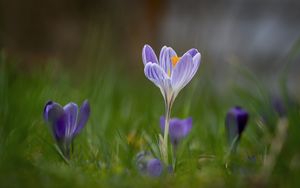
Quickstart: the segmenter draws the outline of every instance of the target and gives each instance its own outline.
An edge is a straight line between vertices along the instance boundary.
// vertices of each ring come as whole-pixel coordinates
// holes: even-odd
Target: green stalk
[[[170,100],[167,99],[165,103],[165,111],[166,109],[165,116],[165,125],[163,141],[162,150],[163,150],[162,153],[163,160],[167,166],[169,162],[168,155],[168,142],[169,128],[169,124],[171,112],[172,102],[173,104],[172,96]]]

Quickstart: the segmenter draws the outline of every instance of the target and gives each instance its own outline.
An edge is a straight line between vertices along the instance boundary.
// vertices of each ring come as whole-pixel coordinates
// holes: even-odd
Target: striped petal
[[[193,63],[194,65],[193,70],[192,77],[195,75],[200,65],[201,54],[199,53],[197,49],[193,48],[189,50],[185,53],[189,53],[192,57],[193,59]]]
[[[170,47],[169,48],[170,52],[170,56],[173,57],[173,56],[177,56],[177,54],[176,54],[175,50]]]
[[[194,57],[193,55],[193,63],[194,65],[192,73],[192,76],[193,78],[196,73],[200,65],[201,59],[201,55],[198,51],[197,55],[196,53]]]
[[[162,68],[158,64],[154,63],[148,63],[145,67],[144,71],[147,78],[150,80],[158,87],[162,90],[162,92],[168,92],[170,89],[170,80],[167,75]],[[166,93],[162,93],[164,94]]]
[[[172,48],[164,46],[161,50],[159,59],[160,65],[168,76],[169,76],[169,78],[172,73],[172,68],[173,70],[171,58],[175,56],[177,56],[175,51]]]
[[[192,56],[188,53],[185,53],[180,59],[179,61],[173,70],[173,72],[171,76],[171,81],[172,87],[175,91],[175,93],[177,93],[188,84],[191,79],[192,79],[194,70],[194,65]]]
[[[158,61],[156,56],[152,48],[150,47],[152,46],[146,45],[143,48],[142,53],[142,57],[144,65],[145,65],[150,62],[153,63],[157,63],[158,65]]]

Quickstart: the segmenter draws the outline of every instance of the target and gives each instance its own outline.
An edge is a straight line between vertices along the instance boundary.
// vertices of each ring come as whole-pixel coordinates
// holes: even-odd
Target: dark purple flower
[[[169,133],[171,142],[174,145],[172,146],[177,146],[181,140],[189,134],[191,130],[192,126],[192,117],[185,119],[172,118],[170,121]],[[162,116],[160,119],[160,126],[163,133],[164,133],[165,125],[165,117]]]
[[[285,104],[283,100],[279,97],[273,97],[271,103],[272,101],[272,106],[275,111],[279,116],[279,117],[283,117],[286,116],[287,112]]]
[[[63,107],[59,104],[52,101],[47,102],[44,108],[44,118],[46,122],[50,125],[50,128],[55,139],[63,153],[68,159],[69,157],[70,147],[74,138],[82,129],[85,125],[89,117],[90,113],[90,106],[87,100],[85,100],[79,110],[77,104],[71,102]]]
[[[141,151],[143,152],[139,152],[136,157],[136,162],[138,170],[143,174],[146,175],[153,177],[157,177],[161,175],[163,171],[163,166],[162,162],[158,159],[153,157],[150,153],[146,151]]]
[[[245,128],[248,120],[248,113],[247,111],[240,107],[237,106],[232,108],[227,112],[225,124],[227,132],[228,140],[230,144],[237,138],[239,140],[241,136],[241,135]]]

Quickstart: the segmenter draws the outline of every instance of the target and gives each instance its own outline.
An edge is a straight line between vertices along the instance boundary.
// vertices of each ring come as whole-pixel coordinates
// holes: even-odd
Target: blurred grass
[[[24,71],[19,68],[17,60],[5,57],[5,52],[1,54],[0,84],[0,187],[142,187],[229,187],[244,186],[248,187],[265,185],[286,187],[299,185],[298,176],[300,167],[299,138],[300,128],[299,107],[293,106],[288,108],[287,118],[289,123],[287,139],[282,141],[283,147],[278,156],[270,178],[267,183],[258,176],[264,167],[264,159],[269,153],[270,144],[276,136],[276,126],[279,118],[271,104],[272,93],[248,70],[244,67],[235,67],[232,83],[225,89],[216,87],[207,63],[202,64],[199,72],[189,85],[181,92],[175,103],[172,114],[173,117],[185,118],[189,116],[193,117],[193,128],[189,137],[184,141],[179,149],[178,163],[177,170],[175,174],[154,179],[139,175],[134,166],[134,157],[141,150],[149,150],[155,148],[159,131],[159,118],[164,112],[163,99],[158,89],[144,77],[141,63],[139,72],[134,76],[130,75],[124,66],[115,66],[120,59],[105,58],[107,67],[85,67],[86,71],[76,70],[71,67],[63,66],[58,62],[53,60],[43,67],[30,71]],[[49,98],[63,105],[71,101],[81,104],[84,99],[89,99],[91,106],[91,116],[82,133],[75,139],[73,156],[70,165],[65,164],[57,154],[54,148],[51,136],[42,118],[42,113],[44,105]],[[226,161],[227,147],[224,127],[224,120],[227,110],[234,105],[244,106],[250,113],[250,121],[239,146],[237,155]],[[133,134],[136,142],[128,143],[127,136]],[[263,124],[263,117],[267,117],[267,121]]]

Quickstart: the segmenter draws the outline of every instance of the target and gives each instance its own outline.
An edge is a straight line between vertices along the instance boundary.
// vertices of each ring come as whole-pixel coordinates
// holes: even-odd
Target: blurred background
[[[157,54],[164,45],[173,47],[179,55],[194,47],[202,53],[202,63],[198,72],[188,86],[180,92],[172,110],[172,116],[180,118],[193,117],[193,130],[190,137],[182,148],[182,154],[176,181],[162,179],[162,187],[190,187],[201,184],[205,187],[211,187],[212,183],[220,187],[242,185],[253,187],[266,187],[256,185],[258,172],[264,173],[266,157],[274,155],[273,164],[268,170],[273,187],[299,184],[300,165],[299,140],[300,62],[300,0],[229,0],[225,1],[195,0],[130,0],[126,1],[114,0],[0,0],[0,187],[50,187],[57,187],[55,184],[76,187],[94,187],[99,186],[112,187],[111,182],[117,187],[121,184],[156,187],[156,181],[145,182],[134,174],[134,157],[142,149],[148,149],[158,142],[159,118],[164,112],[163,100],[159,91],[144,75],[142,59],[142,49],[145,44],[150,44]],[[43,107],[49,98],[63,105],[71,101],[81,104],[84,99],[89,99],[92,109],[90,118],[86,126],[74,143],[74,157],[69,165],[65,165],[53,147],[54,142],[42,117]],[[250,113],[249,124],[243,136],[239,153],[239,160],[248,165],[246,158],[254,158],[256,162],[250,164],[248,169],[235,172],[224,168],[224,157],[227,151],[226,135],[224,123],[227,110],[236,104],[243,107]],[[143,144],[132,144],[127,140],[132,137],[145,140]],[[282,131],[280,121],[288,117],[289,128]],[[274,153],[270,152],[271,145],[280,149]],[[201,156],[208,156],[212,158],[202,160]]]
[[[231,74],[228,69],[230,63],[239,63],[248,67],[270,85],[277,79],[276,75],[282,70],[287,57],[300,36],[300,2],[296,0],[239,0],[217,1],[203,0],[199,1],[193,0],[182,1],[178,0],[135,0],[123,1],[113,0],[109,1],[97,0],[29,0],[25,1],[19,0],[1,0],[0,47],[10,56],[18,57],[22,67],[27,70],[37,66],[42,66],[52,60],[58,61],[65,66],[77,67],[82,71],[84,67],[93,66],[105,66],[114,63],[121,67],[127,67],[132,71],[138,71],[142,70],[141,55],[141,49],[145,43],[151,44],[157,53],[163,45],[172,46],[180,55],[192,47],[196,47],[202,54],[202,62],[209,64],[209,69],[218,85],[223,86],[226,79]],[[298,71],[300,67],[299,57],[292,59],[294,66],[289,73],[289,86],[294,93],[299,91],[297,84],[300,78]]]

